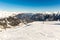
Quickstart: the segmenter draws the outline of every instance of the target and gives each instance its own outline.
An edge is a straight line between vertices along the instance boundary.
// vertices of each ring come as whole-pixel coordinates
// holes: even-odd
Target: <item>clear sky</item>
[[[39,12],[44,11],[42,12],[47,11],[60,11],[60,0],[0,0],[0,11],[14,11],[27,12]]]

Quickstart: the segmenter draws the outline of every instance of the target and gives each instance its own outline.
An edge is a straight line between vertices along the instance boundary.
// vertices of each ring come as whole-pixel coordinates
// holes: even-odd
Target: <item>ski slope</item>
[[[52,22],[44,22],[44,25],[43,22],[33,22],[26,25],[18,26],[17,27],[4,30],[1,32],[0,33],[0,40],[60,40],[60,25],[57,25],[60,24],[59,20],[58,22],[54,21],[55,22],[50,21]],[[56,26],[55,23],[57,23],[57,24]]]

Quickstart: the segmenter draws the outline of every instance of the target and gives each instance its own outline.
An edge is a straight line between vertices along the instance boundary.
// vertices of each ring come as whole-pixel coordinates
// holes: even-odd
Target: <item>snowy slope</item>
[[[26,27],[26,25],[21,26],[17,26],[17,27],[5,30],[4,29],[1,33],[0,31],[0,40],[60,40],[60,25],[54,25],[54,23],[60,23],[60,22],[45,22],[43,25],[43,22],[32,22],[34,23],[29,23]]]

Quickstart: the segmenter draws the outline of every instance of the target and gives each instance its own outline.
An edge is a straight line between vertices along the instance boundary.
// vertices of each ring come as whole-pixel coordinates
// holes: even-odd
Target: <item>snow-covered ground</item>
[[[0,40],[60,40],[60,24],[59,26],[60,22],[59,21],[57,22],[53,21],[55,22],[50,21],[52,22],[44,22],[44,25],[43,22],[33,22],[26,25],[18,26],[17,27],[4,30],[1,32],[0,33]],[[56,24],[58,25],[55,25]]]

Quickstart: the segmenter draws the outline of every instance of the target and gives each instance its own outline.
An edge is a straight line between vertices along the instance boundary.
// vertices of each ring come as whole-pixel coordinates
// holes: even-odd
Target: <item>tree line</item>
[[[25,14],[19,14],[15,16],[18,18],[23,20],[27,20],[40,21],[58,21],[59,20],[60,22],[60,14],[42,14],[38,13],[36,14],[29,13]]]

